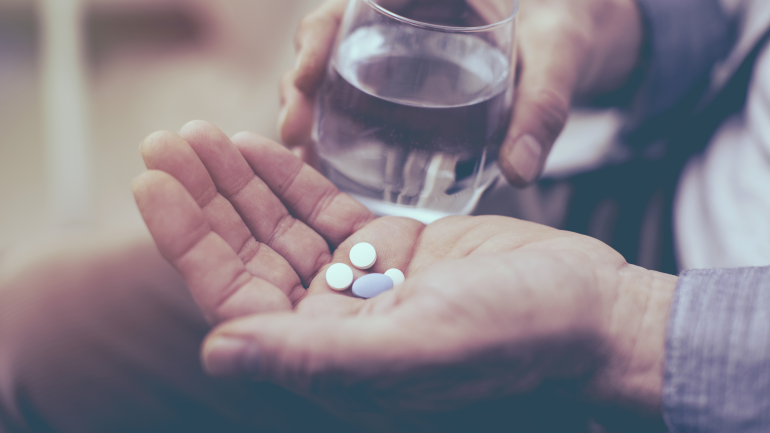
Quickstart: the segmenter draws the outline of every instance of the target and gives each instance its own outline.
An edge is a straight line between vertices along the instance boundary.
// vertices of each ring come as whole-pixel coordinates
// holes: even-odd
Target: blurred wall
[[[97,228],[116,231],[143,227],[130,192],[130,181],[144,169],[137,150],[139,141],[152,131],[163,129],[177,131],[188,119],[210,120],[229,134],[248,129],[275,138],[278,103],[278,80],[293,60],[293,34],[301,17],[315,7],[321,0],[40,0],[0,0],[0,253],[14,245],[64,230]],[[89,199],[86,218],[67,227],[52,216],[54,203],[50,155],[50,110],[46,116],[46,104],[51,107],[49,86],[44,85],[46,75],[65,73],[47,63],[45,30],[52,25],[42,18],[51,1],[69,2],[78,7],[80,19],[77,25],[81,38],[82,60],[73,59],[81,66],[83,89],[73,93],[83,100],[87,138],[72,144],[63,139],[63,147],[84,145]],[[70,95],[52,107],[66,121]],[[62,13],[53,19],[67,19]]]

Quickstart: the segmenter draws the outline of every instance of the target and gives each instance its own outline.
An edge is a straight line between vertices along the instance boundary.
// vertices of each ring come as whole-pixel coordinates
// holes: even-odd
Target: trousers
[[[148,235],[113,238],[98,236],[85,240],[81,237],[47,246],[45,253],[34,252],[28,259],[6,258],[0,278],[0,432],[54,432],[65,433],[110,432],[271,432],[317,430],[347,431],[346,425],[305,399],[271,384],[210,378],[202,371],[198,353],[200,343],[210,328],[203,318],[176,272],[159,254]]]

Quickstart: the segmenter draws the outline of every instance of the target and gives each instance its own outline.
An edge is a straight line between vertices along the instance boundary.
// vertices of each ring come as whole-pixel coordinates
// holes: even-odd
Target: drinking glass
[[[512,115],[515,63],[516,0],[350,0],[330,60],[324,83],[318,95],[313,137],[322,171],[341,191],[349,193],[379,215],[407,216],[429,223],[444,216],[471,213],[485,190],[500,177],[496,161]]]

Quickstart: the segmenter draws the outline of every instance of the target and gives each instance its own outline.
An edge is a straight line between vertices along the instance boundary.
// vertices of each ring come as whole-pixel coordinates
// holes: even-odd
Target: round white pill
[[[394,268],[388,270],[383,274],[389,277],[393,280],[393,285],[394,287],[404,282],[405,278],[404,274],[399,270]]]
[[[355,245],[350,252],[350,258],[351,262],[356,268],[364,270],[371,268],[374,264],[376,262],[377,256],[375,249],[371,244],[362,242]]]
[[[347,265],[343,263],[336,263],[328,268],[326,272],[326,280],[328,285],[333,289],[339,291],[343,291],[350,287],[353,282],[353,278],[354,278],[352,269]]]

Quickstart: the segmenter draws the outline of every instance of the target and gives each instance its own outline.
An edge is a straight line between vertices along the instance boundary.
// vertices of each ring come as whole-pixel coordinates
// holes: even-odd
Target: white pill
[[[362,242],[355,245],[350,252],[350,258],[351,262],[356,268],[364,270],[371,268],[374,264],[376,262],[377,256],[375,249],[371,244]]]
[[[393,285],[394,287],[404,282],[405,278],[404,274],[399,270],[394,268],[388,270],[383,274],[389,277],[393,280]]]
[[[353,278],[354,278],[352,269],[347,265],[343,263],[336,263],[328,268],[326,272],[326,280],[328,285],[333,289],[339,291],[343,291],[350,287],[353,282]]]

